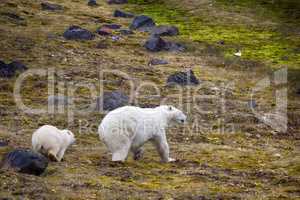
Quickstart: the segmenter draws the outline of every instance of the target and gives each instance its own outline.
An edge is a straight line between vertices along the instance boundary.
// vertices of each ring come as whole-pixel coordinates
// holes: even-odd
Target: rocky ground
[[[48,69],[48,75],[54,71],[54,76],[32,76],[21,83],[21,95],[26,105],[32,108],[43,108],[47,107],[48,89],[55,77],[55,92],[63,91],[63,95],[75,97],[76,110],[84,109],[89,102],[95,102],[88,88],[79,86],[79,84],[90,84],[100,92],[99,73],[104,70],[115,70],[127,76],[110,74],[104,76],[104,92],[120,91],[130,96],[130,89],[139,91],[132,104],[150,108],[163,101],[181,108],[187,113],[190,122],[185,126],[176,126],[167,130],[172,157],[178,158],[178,162],[162,164],[155,150],[150,144],[145,145],[147,150],[142,161],[133,161],[131,156],[125,164],[111,164],[109,154],[97,135],[97,127],[104,115],[97,110],[89,113],[73,113],[65,108],[63,113],[49,114],[28,114],[16,106],[13,92],[20,75],[11,76],[11,72],[21,74],[18,70],[9,71],[9,77],[3,77],[6,71],[0,71],[0,157],[13,148],[31,148],[31,133],[43,124],[51,124],[61,128],[67,127],[75,133],[78,141],[67,151],[64,161],[59,163],[51,162],[42,176],[27,175],[5,170],[0,171],[0,199],[187,199],[300,199],[299,99],[300,87],[300,70],[299,3],[291,0],[284,3],[268,1],[225,1],[191,0],[149,1],[131,0],[125,4],[109,4],[105,1],[97,1],[97,5],[89,4],[83,0],[52,0],[53,5],[41,5],[42,1],[4,0],[0,2],[0,59],[3,66],[17,60],[26,65],[22,70]],[[143,14],[149,16],[159,25],[173,25],[179,27],[179,35],[161,37],[164,41],[181,44],[185,48],[174,51],[159,45],[158,52],[149,51],[143,46],[149,37],[149,33],[136,30],[129,33],[128,28],[133,19],[130,15],[123,18],[112,16],[116,9],[139,15]],[[271,126],[267,124],[265,114],[277,108],[276,91],[283,91],[287,90],[287,105],[288,127],[285,132],[278,122]],[[166,83],[171,73],[192,69],[200,84],[178,86]],[[72,24],[85,29],[84,40],[71,40],[64,33]],[[285,74],[287,68],[288,81],[276,85],[275,73]],[[260,80],[270,80],[271,86],[259,90]],[[117,24],[127,31],[120,31],[104,24]],[[235,56],[236,50],[241,50],[241,56]],[[153,85],[159,89],[159,96]],[[168,61],[160,63],[156,59]]]

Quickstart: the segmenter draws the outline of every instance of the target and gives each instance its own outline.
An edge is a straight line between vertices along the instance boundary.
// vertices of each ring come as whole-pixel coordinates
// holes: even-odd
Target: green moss
[[[224,56],[228,58],[233,57],[233,54],[237,48],[242,49],[242,58],[259,61],[270,65],[275,68],[283,65],[287,65],[291,68],[300,67],[300,55],[292,50],[297,48],[297,42],[300,43],[300,37],[294,36],[286,37],[277,31],[272,30],[275,28],[258,27],[251,25],[243,24],[242,21],[232,24],[229,22],[225,23],[218,20],[220,19],[212,19],[200,12],[190,13],[181,8],[171,6],[163,1],[149,3],[148,1],[130,1],[133,3],[137,3],[126,7],[130,10],[153,17],[157,24],[171,24],[175,25],[180,29],[181,37],[187,39],[191,39],[196,42],[204,42],[216,46],[223,51]],[[220,40],[224,41],[225,45],[219,47],[217,44]]]

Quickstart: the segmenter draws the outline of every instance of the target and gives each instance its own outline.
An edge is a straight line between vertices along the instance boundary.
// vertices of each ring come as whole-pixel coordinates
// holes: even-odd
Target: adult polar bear
[[[169,157],[169,147],[167,142],[165,129],[173,122],[184,123],[187,117],[179,110],[172,106],[161,105],[155,108],[142,108],[131,106],[126,106],[118,108],[108,113],[104,118],[99,126],[98,131],[101,141],[102,139],[112,154],[112,161],[125,161],[130,150],[134,155],[134,159],[137,160],[142,156],[143,151],[142,147],[144,143],[150,140],[154,143],[159,154],[163,162],[171,162],[175,160]]]

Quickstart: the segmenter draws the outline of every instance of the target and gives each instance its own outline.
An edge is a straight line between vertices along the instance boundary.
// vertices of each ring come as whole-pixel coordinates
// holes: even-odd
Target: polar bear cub
[[[169,146],[166,137],[166,127],[174,122],[181,123],[185,123],[187,116],[181,111],[172,106],[163,105],[155,108],[142,108],[131,106],[126,106],[118,108],[108,113],[103,119],[98,128],[98,133],[101,140],[103,140],[109,150],[112,154],[112,161],[125,161],[130,151],[133,153],[135,161],[142,157],[143,151],[142,147],[145,142],[152,141],[156,148],[163,162],[170,162],[175,161],[174,159],[169,157]]]
[[[60,162],[62,159],[66,150],[69,146],[75,142],[75,138],[73,133],[71,131],[67,130],[61,130],[53,126],[49,125],[44,125],[35,131],[32,136],[32,147],[34,151],[39,152],[48,156],[51,160],[58,161]]]

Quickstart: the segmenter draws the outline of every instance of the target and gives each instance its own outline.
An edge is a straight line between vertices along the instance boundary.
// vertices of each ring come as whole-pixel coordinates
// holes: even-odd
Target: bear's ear
[[[169,111],[172,111],[172,107],[170,106],[168,107]]]

